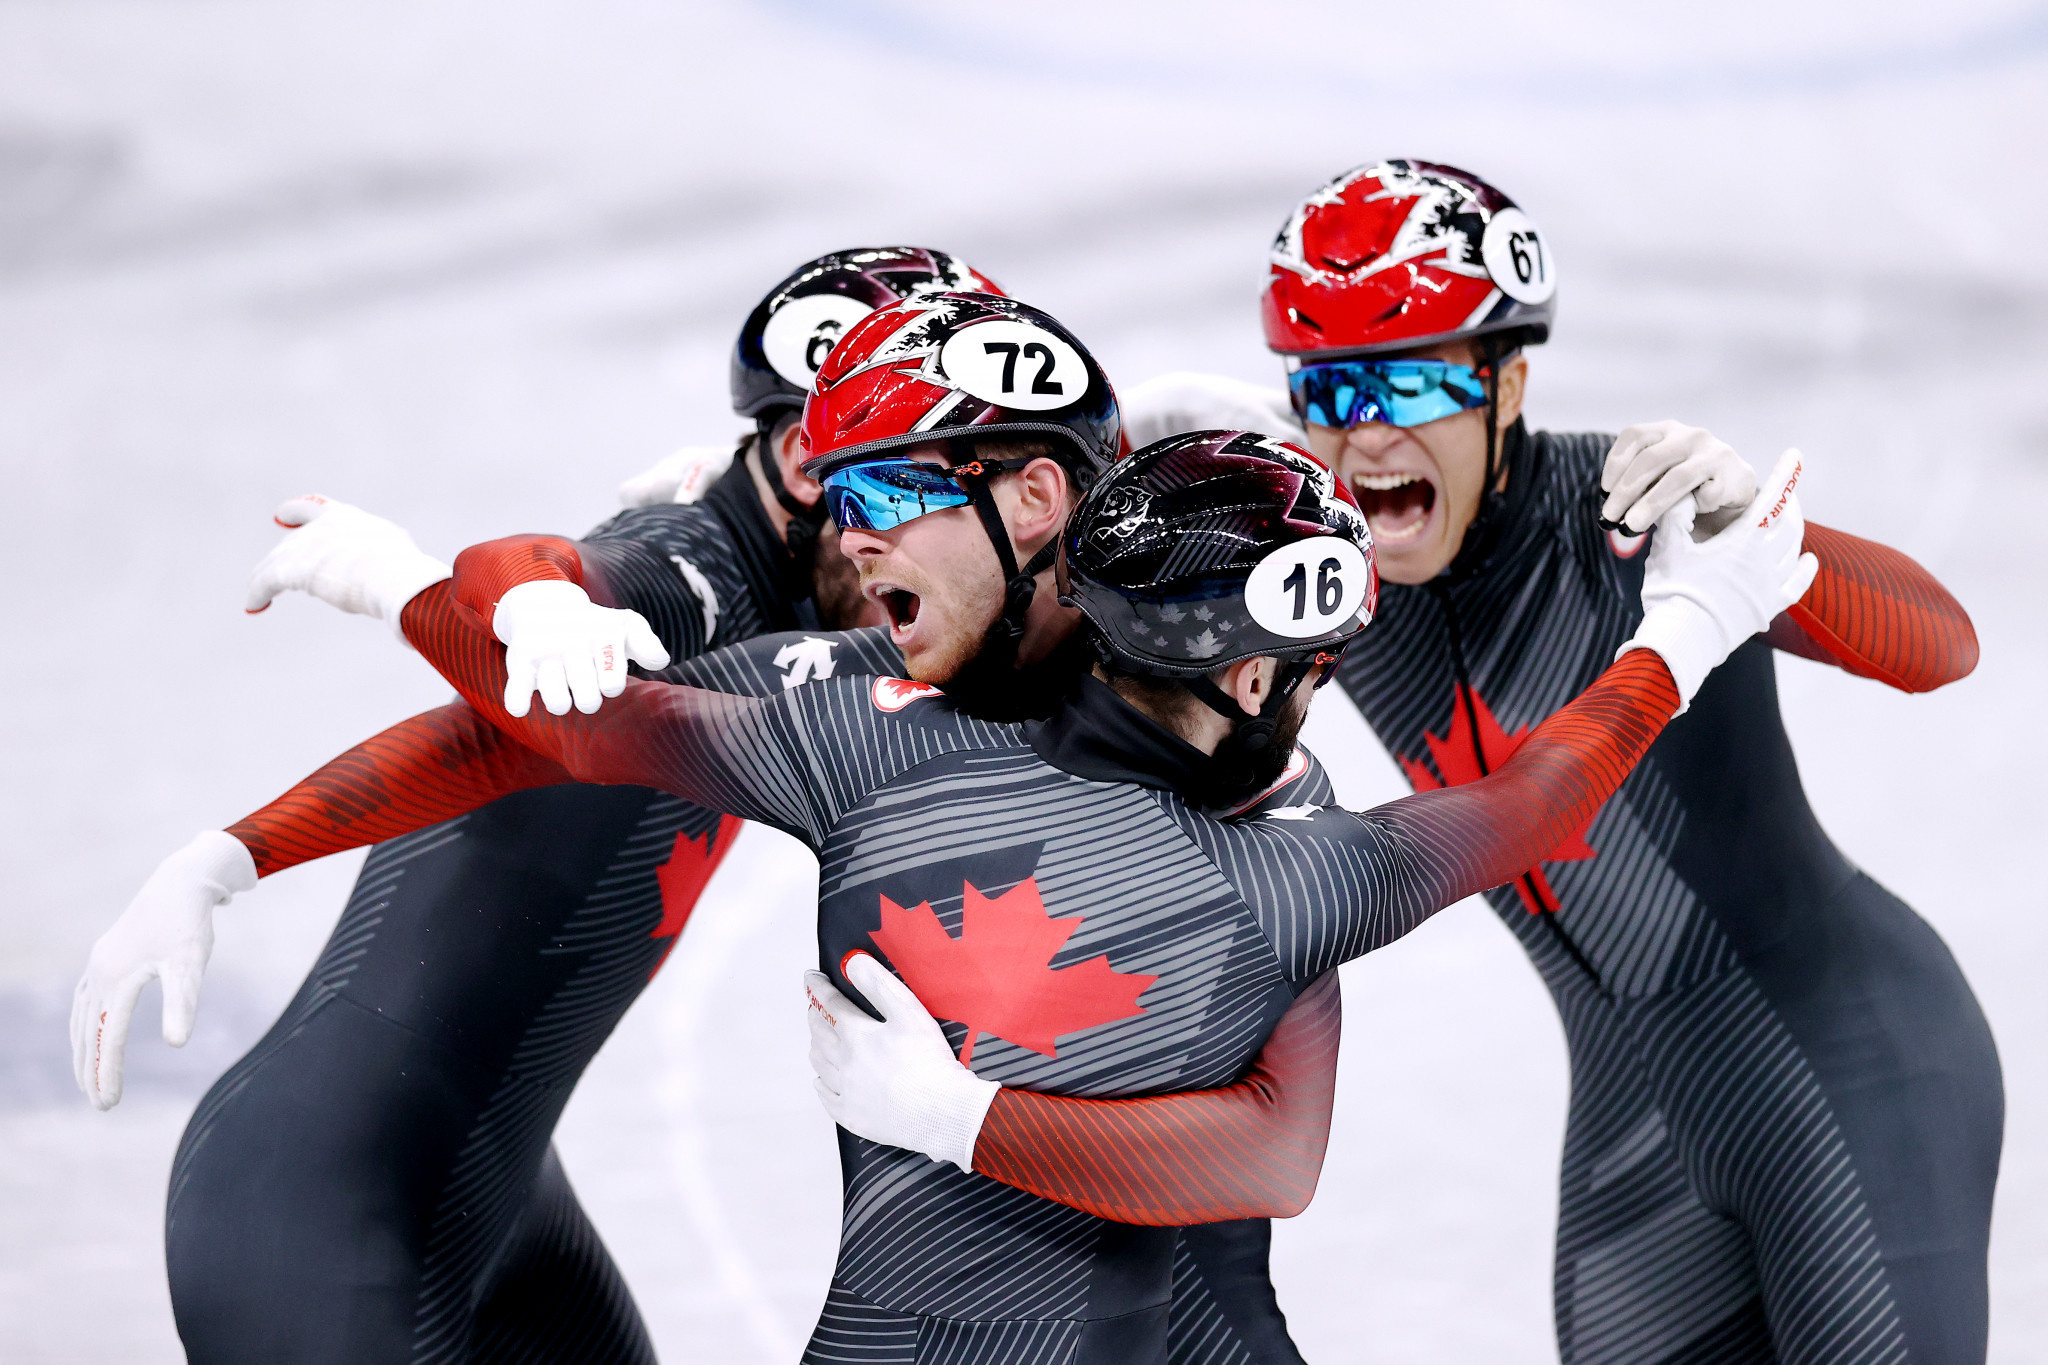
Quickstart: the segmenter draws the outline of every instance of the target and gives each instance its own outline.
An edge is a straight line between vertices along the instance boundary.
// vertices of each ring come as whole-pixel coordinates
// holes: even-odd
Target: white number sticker
[[[763,331],[762,344],[764,354],[775,371],[791,383],[809,389],[826,356],[850,328],[872,310],[869,306],[844,295],[834,293],[805,296],[790,301],[771,315]]]
[[[1008,408],[1040,412],[1068,406],[1081,401],[1088,387],[1088,374],[1077,350],[1062,339],[1028,322],[997,320],[965,327],[946,342],[940,353],[940,364],[950,381],[976,398]]]
[[[1362,612],[1369,588],[1370,574],[1364,555],[1354,543],[1333,535],[1302,540],[1271,551],[1251,572],[1245,586],[1246,603],[1253,620],[1268,631],[1287,638],[1306,638],[1335,630]]]
[[[1555,264],[1547,237],[1519,209],[1507,208],[1494,213],[1487,224],[1482,242],[1481,254],[1495,285],[1511,299],[1528,304],[1539,304],[1552,297],[1556,286]]]

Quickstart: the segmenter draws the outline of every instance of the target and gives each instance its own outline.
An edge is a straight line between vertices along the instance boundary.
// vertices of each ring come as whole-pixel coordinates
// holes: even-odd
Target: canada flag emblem
[[[911,680],[888,677],[878,677],[873,681],[872,700],[878,710],[887,713],[900,711],[913,702],[925,698],[941,695],[941,688]]]

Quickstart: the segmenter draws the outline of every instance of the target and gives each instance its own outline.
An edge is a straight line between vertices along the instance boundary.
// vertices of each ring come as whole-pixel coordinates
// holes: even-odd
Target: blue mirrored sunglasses
[[[969,504],[970,494],[944,467],[903,458],[854,463],[825,475],[821,482],[829,513],[841,529],[888,530],[932,512]],[[968,467],[979,473],[979,464]]]
[[[1341,429],[1368,422],[1411,428],[1487,404],[1484,382],[1490,371],[1439,360],[1419,359],[1339,361],[1306,365],[1287,376],[1293,407],[1306,423]]]

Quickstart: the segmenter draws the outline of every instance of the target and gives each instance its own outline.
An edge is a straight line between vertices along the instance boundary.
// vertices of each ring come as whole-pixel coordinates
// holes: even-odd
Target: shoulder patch
[[[872,687],[872,700],[877,709],[885,713],[900,711],[917,700],[942,695],[940,688],[910,680],[883,676],[875,678]]]
[[[836,641],[806,634],[799,640],[783,645],[774,656],[773,663],[776,668],[785,670],[781,684],[784,690],[789,690],[814,680],[829,678],[834,674],[836,663],[833,652]]]

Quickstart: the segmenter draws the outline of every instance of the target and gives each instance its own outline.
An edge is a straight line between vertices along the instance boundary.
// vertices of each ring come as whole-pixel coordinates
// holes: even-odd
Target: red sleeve
[[[563,768],[502,734],[469,707],[454,703],[406,720],[336,758],[266,806],[226,830],[250,849],[260,877],[335,853],[372,844],[452,818],[512,792],[572,780]]]
[[[533,581],[565,581],[581,585],[602,605],[613,605],[603,583],[591,574],[575,542],[549,535],[519,535],[482,543],[462,551],[455,560],[452,588],[456,605],[470,612],[488,628],[499,600],[514,586]]]
[[[1923,567],[1894,549],[1808,522],[1804,546],[1820,560],[1820,570],[1807,594],[1775,622],[1767,637],[1778,649],[1834,663],[1850,672],[1911,693],[1930,691],[1968,675],[1978,662],[1979,647],[1970,619],[1957,601]]]
[[[1005,1088],[996,1095],[975,1145],[974,1171],[1107,1220],[1152,1226],[1173,1226],[1256,1217],[1292,1217],[1312,1199],[1325,1153],[1333,1102],[1342,1000],[1335,971],[1312,983],[1281,1019],[1245,1079],[1223,1088],[1131,1100],[1086,1100]]]

